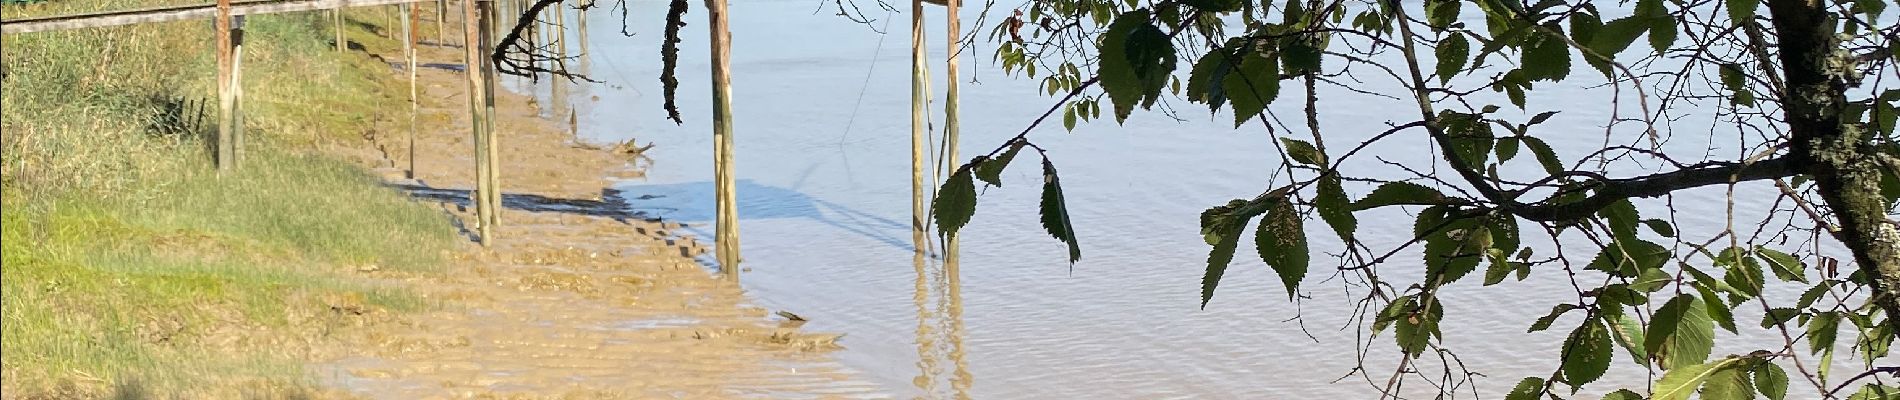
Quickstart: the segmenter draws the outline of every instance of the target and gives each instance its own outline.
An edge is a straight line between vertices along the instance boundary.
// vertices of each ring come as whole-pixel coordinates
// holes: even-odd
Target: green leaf
[[[1731,247],[1721,252],[1715,260],[1716,265],[1724,267],[1726,271],[1723,281],[1739,293],[1752,297],[1760,296],[1764,284],[1762,266],[1743,249]]]
[[[1526,126],[1540,124],[1546,121],[1554,115],[1559,113],[1559,111],[1545,111],[1534,116],[1527,122]]]
[[[1494,136],[1489,125],[1483,122],[1481,115],[1456,112],[1447,110],[1439,115],[1438,122],[1450,140],[1453,152],[1464,165],[1478,168],[1486,164],[1494,141]]]
[[[1620,389],[1605,395],[1601,400],[1646,400],[1643,396],[1627,389]]]
[[[1687,305],[1678,312],[1667,314],[1660,308],[1651,320],[1651,330],[1647,335],[1645,343],[1650,355],[1658,360],[1663,370],[1703,363],[1711,353],[1714,341],[1714,324],[1703,302],[1695,301],[1694,297],[1686,294],[1673,299],[1669,303],[1679,302]],[[1668,321],[1675,321],[1674,326],[1663,331],[1668,332],[1666,337],[1658,338],[1657,325]],[[1661,343],[1660,347],[1648,347],[1653,343]],[[1665,304],[1666,309],[1671,304]]]
[[[1115,106],[1117,121],[1124,121],[1135,106],[1150,107],[1158,98],[1174,70],[1176,61],[1175,48],[1165,32],[1149,22],[1149,11],[1143,9],[1122,13],[1108,28],[1100,48],[1100,82]]]
[[[992,186],[1001,187],[1002,185],[1000,175],[1017,154],[1024,145],[1022,142],[1015,142],[1008,147],[1003,153],[996,157],[985,161],[977,166],[975,172],[975,177],[983,181]]]
[[[1766,262],[1775,275],[1784,282],[1791,281],[1807,282],[1806,275],[1806,266],[1793,256],[1784,252],[1760,246],[1755,246],[1755,253]]]
[[[1440,286],[1454,282],[1475,269],[1490,241],[1490,232],[1480,223],[1481,218],[1457,216],[1457,210],[1447,206],[1434,206],[1421,211],[1415,224],[1415,236],[1424,240],[1424,261],[1426,269],[1426,281],[1428,286]]]
[[[1295,161],[1304,164],[1315,166],[1323,167],[1327,164],[1325,158],[1314,145],[1309,142],[1288,138],[1280,138],[1289,156]]]
[[[1239,11],[1245,2],[1238,0],[1186,0],[1185,4],[1198,8],[1204,11],[1220,13],[1221,12],[1228,12]]]
[[[1277,63],[1259,54],[1244,51],[1239,57],[1241,61],[1237,70],[1223,76],[1222,86],[1231,103],[1235,117],[1235,126],[1237,127],[1261,113],[1267,104],[1271,103],[1278,95],[1280,74]]]
[[[972,178],[971,166],[967,165],[952,174],[939,190],[933,203],[932,208],[936,222],[943,233],[950,237],[954,237],[959,229],[968,223],[973,215],[976,202],[976,194]]]
[[[1613,337],[1619,345],[1624,348],[1638,365],[1647,365],[1648,354],[1643,348],[1643,344],[1647,340],[1641,324],[1635,317],[1627,313],[1619,313],[1615,319],[1605,321],[1612,326]]]
[[[1565,170],[1560,160],[1556,155],[1550,146],[1540,139],[1535,137],[1525,136],[1520,139],[1525,143],[1523,143],[1533,154],[1537,160],[1543,167],[1547,173],[1553,175],[1562,174]]]
[[[1614,275],[1624,277],[1638,277],[1641,271],[1660,268],[1667,262],[1672,255],[1667,248],[1647,241],[1634,240],[1625,242],[1619,241],[1605,247],[1585,268],[1589,269],[1608,272]]]
[[[1443,315],[1442,305],[1436,301],[1427,301],[1429,308],[1419,303],[1419,298],[1412,297],[1413,304],[1407,309],[1408,313],[1399,317],[1395,320],[1397,341],[1401,349],[1410,357],[1416,357],[1428,347],[1431,339],[1440,334],[1438,324]]]
[[[1835,342],[1839,329],[1840,315],[1835,312],[1821,312],[1815,314],[1807,325],[1807,335],[1811,348],[1811,354],[1818,353],[1824,350],[1831,350]]]
[[[1354,204],[1354,209],[1363,210],[1398,204],[1438,204],[1447,199],[1435,189],[1409,182],[1391,182],[1382,185],[1374,190],[1364,198]]]
[[[1653,50],[1659,53],[1667,51],[1669,47],[1673,46],[1678,36],[1678,27],[1674,18],[1662,17],[1649,19],[1650,23],[1649,40]]]
[[[1537,400],[1544,393],[1546,386],[1544,379],[1536,377],[1527,377],[1522,380],[1505,396],[1505,400]]]
[[[1753,382],[1757,391],[1770,400],[1784,400],[1787,394],[1789,378],[1785,370],[1772,362],[1764,362],[1755,368]]]
[[[1726,5],[1732,22],[1736,24],[1740,24],[1753,19],[1759,4],[1759,0],[1726,0]]]
[[[1244,226],[1245,220],[1235,221],[1233,217],[1216,218],[1210,222],[1205,218],[1202,230],[1212,245],[1207,261],[1206,271],[1202,282],[1201,299],[1201,306],[1204,310],[1213,295],[1225,271],[1231,262]]]
[[[1517,137],[1504,137],[1496,141],[1495,151],[1500,163],[1509,161],[1515,157],[1520,148],[1520,139]]]
[[[1301,75],[1312,72],[1318,72],[1321,66],[1322,54],[1321,49],[1296,38],[1286,41],[1279,54],[1284,67],[1284,73],[1290,75]]]
[[[1053,164],[1046,159],[1042,162],[1045,181],[1041,197],[1040,210],[1040,220],[1046,231],[1052,236],[1068,245],[1071,268],[1081,255],[1075,232],[1069,215],[1066,209],[1066,199],[1062,193],[1057,173]]]
[[[1612,74],[1607,62],[1614,60],[1617,55],[1629,47],[1635,40],[1649,29],[1651,25],[1648,19],[1637,16],[1631,16],[1606,22],[1593,36],[1591,42],[1587,43],[1588,47],[1601,56],[1609,58],[1609,60],[1591,60],[1603,63],[1598,67],[1607,76]]]
[[[1736,362],[1726,364],[1711,371],[1704,383],[1701,393],[1701,400],[1753,400],[1755,392],[1749,378],[1750,374],[1745,369],[1740,367],[1745,363]]]
[[[1738,329],[1735,324],[1732,312],[1728,306],[1722,302],[1721,298],[1709,282],[1699,282],[1694,285],[1698,291],[1711,319],[1719,326],[1732,333],[1738,333]]]
[[[1802,314],[1801,310],[1790,308],[1772,308],[1764,313],[1763,320],[1761,324],[1762,328],[1769,328],[1786,322]]]
[[[1619,199],[1598,211],[1598,215],[1603,218],[1611,230],[1613,238],[1618,242],[1628,242],[1637,240],[1636,227],[1640,221],[1640,214],[1633,204],[1627,199]]]
[[[1321,177],[1318,183],[1317,193],[1313,202],[1316,209],[1321,218],[1326,221],[1343,241],[1348,243],[1352,242],[1357,222],[1356,218],[1352,213],[1351,201],[1344,191],[1340,178],[1335,174],[1329,173]]]
[[[1218,110],[1227,100],[1223,85],[1226,77],[1236,67],[1230,62],[1229,51],[1225,48],[1212,49],[1197,62],[1191,71],[1187,88],[1187,95],[1189,100],[1197,101],[1209,106],[1211,111]]]
[[[1651,318],[1649,327],[1645,334],[1646,338],[1644,345],[1645,353],[1654,354],[1664,350],[1664,347],[1676,332],[1695,299],[1692,295],[1683,294],[1671,299],[1660,308],[1655,311]]]
[[[1075,128],[1077,121],[1077,116],[1076,109],[1073,104],[1066,107],[1065,108],[1063,123],[1066,131],[1071,131]]]
[[[1456,22],[1460,13],[1460,6],[1463,0],[1426,0],[1424,4],[1427,17],[1427,23],[1436,30],[1440,30],[1445,28]]]
[[[1307,272],[1310,254],[1308,249],[1301,219],[1289,201],[1281,199],[1272,202],[1256,231],[1256,248],[1260,256],[1276,273],[1281,279],[1290,299],[1296,294],[1296,290]]]
[[[1555,321],[1558,318],[1569,311],[1574,310],[1581,309],[1581,307],[1571,304],[1560,304],[1553,307],[1550,313],[1536,320],[1526,332],[1528,333],[1542,331],[1548,329]]]
[[[1435,50],[1436,62],[1436,73],[1442,83],[1447,83],[1453,77],[1461,72],[1469,60],[1470,47],[1467,39],[1462,34],[1454,33],[1449,35],[1439,43]]]
[[[1521,68],[1525,77],[1530,80],[1539,80],[1560,81],[1568,75],[1570,68],[1570,52],[1567,44],[1559,38],[1548,35],[1535,35],[1521,52]]]
[[[1590,319],[1572,333],[1565,343],[1562,358],[1562,370],[1565,381],[1574,387],[1578,387],[1599,379],[1607,370],[1612,358],[1613,346],[1609,331],[1598,319]]]
[[[1669,222],[1659,219],[1647,219],[1642,222],[1654,232],[1661,236],[1669,238],[1674,238],[1676,234],[1674,229]]]
[[[1726,365],[1733,362],[1733,358],[1713,363],[1705,364],[1687,365],[1667,371],[1656,383],[1653,387],[1651,400],[1687,400],[1718,366]]]

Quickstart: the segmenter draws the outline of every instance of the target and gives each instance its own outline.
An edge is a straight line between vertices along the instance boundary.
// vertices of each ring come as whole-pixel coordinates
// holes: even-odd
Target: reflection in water
[[[917,311],[917,346],[919,375],[913,379],[913,385],[923,393],[922,398],[942,398],[969,399],[974,380],[965,358],[960,275],[956,253],[950,251],[941,264],[933,262],[921,252],[913,252],[916,276],[914,301]],[[942,363],[947,358],[953,370],[948,378],[950,393],[947,397],[938,392],[938,384],[945,379]]]

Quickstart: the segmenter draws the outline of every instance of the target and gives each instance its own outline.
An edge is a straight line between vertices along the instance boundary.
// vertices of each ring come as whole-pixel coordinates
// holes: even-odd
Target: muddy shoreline
[[[747,302],[739,285],[717,278],[694,258],[708,247],[678,232],[680,226],[630,210],[610,187],[611,180],[641,176],[625,155],[578,142],[564,124],[542,118],[542,107],[529,97],[504,91],[498,94],[495,119],[501,147],[503,206],[494,247],[485,249],[469,240],[455,247],[441,271],[410,273],[363,268],[365,279],[406,288],[432,304],[432,310],[399,315],[346,309],[356,322],[333,333],[343,345],[319,358],[311,369],[322,386],[341,393],[368,398],[581,398],[882,397],[880,387],[860,380],[830,356],[840,335],[807,331]],[[466,198],[474,180],[465,76],[452,69],[422,67],[414,179],[406,179],[409,153],[406,118],[386,122],[359,144],[336,149],[382,175],[388,184],[444,211],[465,238],[471,238],[475,215]],[[457,49],[427,46],[420,50],[423,62],[460,60]]]

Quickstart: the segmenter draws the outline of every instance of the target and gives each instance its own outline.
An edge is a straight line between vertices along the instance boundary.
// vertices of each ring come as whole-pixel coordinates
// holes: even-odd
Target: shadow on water
[[[790,218],[811,220],[871,239],[900,250],[912,251],[915,247],[905,239],[885,232],[895,229],[909,230],[908,224],[864,212],[844,205],[814,197],[798,190],[760,184],[750,179],[741,179],[736,182],[739,220],[785,219]],[[636,209],[651,211],[669,220],[704,225],[716,219],[715,185],[709,181],[698,182],[667,184],[641,184],[623,185],[623,197]],[[710,233],[694,229],[694,233],[705,236]]]

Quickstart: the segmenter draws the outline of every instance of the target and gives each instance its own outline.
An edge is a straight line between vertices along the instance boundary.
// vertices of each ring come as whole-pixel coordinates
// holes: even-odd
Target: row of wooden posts
[[[499,143],[494,124],[495,67],[490,56],[498,30],[495,4],[510,5],[516,15],[534,0],[461,0],[462,37],[467,75],[477,177],[471,200],[478,213],[478,238],[485,246],[493,244],[502,204],[499,175]],[[947,79],[944,164],[952,169],[958,156],[959,112],[958,57],[963,46],[959,36],[960,0],[912,0],[912,142],[913,236],[916,254],[925,255],[931,246],[927,233],[931,187],[938,179],[925,179],[929,88],[923,11],[925,1],[947,5]],[[714,182],[716,188],[715,255],[723,273],[736,281],[740,262],[731,100],[731,49],[726,0],[707,0],[713,100]],[[243,15],[234,15],[232,0],[217,0],[214,24],[217,36],[219,123],[216,135],[216,166],[220,172],[234,171],[243,160],[244,140],[242,97]],[[347,51],[342,12],[345,7],[397,4],[401,14],[405,64],[411,81],[408,174],[414,176],[417,93],[416,86],[419,12],[415,10],[416,3],[434,3],[439,41],[446,41],[450,0],[251,0],[239,4],[250,14],[331,8],[338,52]],[[204,15],[207,5],[11,20],[0,23],[8,34],[182,20]],[[549,35],[538,28],[524,40],[559,43],[565,52],[565,15],[556,20],[555,33]],[[944,239],[946,264],[954,269],[959,241],[953,236]],[[584,13],[579,23],[585,36]],[[564,62],[565,53],[552,62]]]

